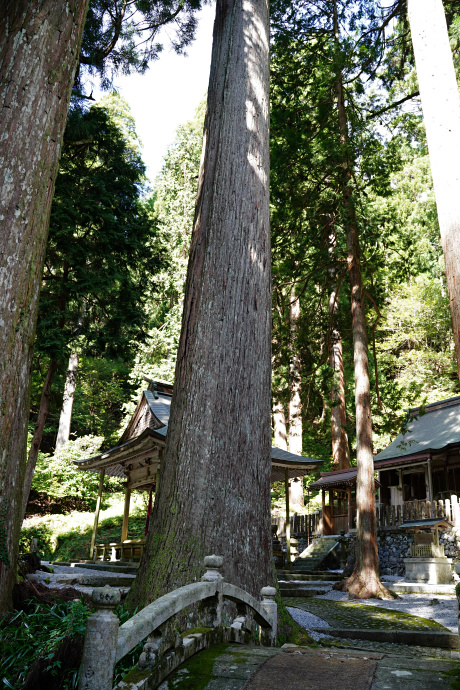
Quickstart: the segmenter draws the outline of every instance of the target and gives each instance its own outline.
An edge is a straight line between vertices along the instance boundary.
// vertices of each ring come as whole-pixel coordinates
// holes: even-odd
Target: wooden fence
[[[290,528],[292,536],[301,537],[310,542],[316,535],[321,533],[320,525],[321,517],[321,511],[316,512],[305,515],[292,514],[290,517]],[[277,533],[278,537],[285,537],[286,533],[286,518],[283,516],[271,517],[272,525],[276,524],[278,528]]]

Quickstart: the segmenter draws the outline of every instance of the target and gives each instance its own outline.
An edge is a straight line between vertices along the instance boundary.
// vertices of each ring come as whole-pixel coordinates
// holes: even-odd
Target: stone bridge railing
[[[258,601],[250,594],[236,586],[225,582],[220,572],[223,564],[222,557],[212,555],[203,559],[206,571],[200,582],[189,584],[163,596],[147,606],[120,627],[118,619],[112,610],[120,602],[120,591],[108,586],[93,590],[93,600],[98,610],[88,618],[79,685],[79,690],[112,690],[115,664],[147,637],[135,674],[130,674],[116,686],[120,690],[149,690],[155,688],[181,663],[200,650],[224,642],[248,642],[258,626],[260,644],[273,647],[276,643],[277,619],[276,588],[264,587],[261,591],[262,601]],[[194,604],[198,604],[198,613],[201,627],[197,630],[179,634],[172,625],[172,619],[183,610]],[[228,627],[222,625],[222,609],[225,598],[235,603],[238,615]]]

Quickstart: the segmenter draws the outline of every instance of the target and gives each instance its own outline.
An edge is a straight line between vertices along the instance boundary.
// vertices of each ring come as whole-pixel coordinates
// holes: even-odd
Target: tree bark
[[[300,301],[292,292],[290,303],[290,331],[291,339],[290,346],[291,362],[290,366],[291,372],[291,397],[289,403],[289,452],[302,455],[302,416],[301,399],[300,395],[301,391],[301,371],[300,358],[297,351],[297,340],[298,324],[300,316]],[[303,484],[302,477],[290,479],[289,483],[290,503],[292,508],[299,506],[303,508],[304,503],[303,498]]]
[[[14,584],[22,506],[22,493],[26,461],[27,428],[29,407],[29,386],[39,289],[44,259],[50,209],[59,155],[76,67],[87,4],[87,0],[4,0],[0,5],[0,170],[2,193],[0,216],[0,346],[3,364],[0,373],[0,517],[0,534],[7,534],[0,547],[0,612],[11,607],[11,591]]]
[[[349,152],[348,125],[340,61],[340,39],[336,0],[334,0],[333,11],[337,59],[337,76],[336,85],[340,139],[344,154],[342,182],[342,195],[347,233],[347,261],[351,295],[354,367],[357,449],[357,471],[356,494],[357,522],[356,547],[356,563],[352,575],[341,584],[341,589],[348,590],[349,596],[359,598],[392,598],[380,582],[375,503],[375,491],[370,394],[367,327],[363,298],[363,290],[358,229],[352,189],[352,165]]]
[[[331,389],[331,427],[332,449],[333,465],[334,469],[345,469],[350,467],[350,461],[348,441],[348,437],[346,429],[346,418],[345,393],[343,363],[343,352],[341,335],[336,324],[336,314],[338,310],[338,302],[337,285],[331,291],[329,302],[329,310],[331,326],[331,347],[330,364],[333,371],[333,383]]]
[[[274,432],[274,442],[275,446],[279,448],[287,451],[287,440],[286,419],[284,407],[281,402],[276,402],[273,406]]]
[[[37,419],[35,423],[32,441],[28,456],[24,484],[22,508],[22,519],[24,519],[25,514],[35,469],[44,429],[49,410],[50,397],[53,382],[58,363],[56,359],[51,359],[49,365],[42,391]]]
[[[269,122],[269,52],[267,0],[217,0],[212,59],[204,134],[204,147],[185,293],[183,318],[175,375],[175,387],[160,486],[152,517],[152,523],[138,574],[128,596],[128,607],[142,606],[169,590],[201,576],[203,556],[213,552],[224,556],[224,578],[256,595],[262,586],[273,581],[271,554],[270,515],[271,284],[270,271],[268,126]]]
[[[408,0],[408,13],[424,118],[444,256],[456,352],[458,377],[460,382],[460,281],[459,277],[460,247],[460,100],[442,0]]]
[[[64,389],[63,402],[60,416],[59,425],[55,448],[55,452],[58,452],[63,445],[69,441],[70,433],[73,405],[78,373],[78,356],[75,352],[70,354]]]

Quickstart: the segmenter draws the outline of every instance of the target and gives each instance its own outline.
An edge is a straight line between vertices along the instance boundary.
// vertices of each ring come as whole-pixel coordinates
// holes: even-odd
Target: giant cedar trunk
[[[185,292],[183,320],[176,367],[173,403],[158,496],[140,570],[128,597],[128,606],[144,605],[165,592],[201,576],[204,555],[214,553],[224,555],[224,578],[258,595],[261,587],[272,582],[270,523],[270,425],[271,301],[268,185],[269,161],[268,138],[269,97],[268,0],[217,0],[212,59],[204,137],[204,158],[202,163]]]
[[[350,156],[347,115],[345,105],[343,84],[340,63],[340,40],[336,0],[333,6],[334,18],[334,31],[337,53],[337,75],[336,86],[340,139],[343,150],[343,161],[341,179],[341,193],[347,231],[347,260],[351,294],[354,366],[357,451],[356,507],[357,511],[356,562],[352,575],[341,585],[341,589],[346,589],[351,596],[361,598],[392,598],[380,582],[375,503],[375,491],[370,394],[367,327],[363,298],[363,289],[358,230],[352,188],[352,162]]]
[[[21,519],[22,493],[25,469],[30,375],[40,282],[44,258],[50,209],[59,155],[73,80],[77,64],[87,0],[3,0],[0,4],[0,172],[2,195],[0,218],[0,349],[2,356],[0,375],[0,569],[0,611],[11,607],[11,591],[14,583]]]
[[[445,263],[456,351],[458,376],[460,380],[460,168],[460,100],[447,29],[442,0],[408,0],[408,11],[424,118]]]

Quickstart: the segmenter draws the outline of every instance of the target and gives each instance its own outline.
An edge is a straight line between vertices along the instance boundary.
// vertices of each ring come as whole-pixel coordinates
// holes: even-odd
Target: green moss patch
[[[212,678],[213,674],[214,665],[217,659],[227,654],[228,645],[222,644],[207,650],[201,651],[182,664],[167,680],[168,690],[204,690]]]
[[[313,614],[326,621],[334,629],[354,629],[424,631],[430,630],[440,632],[450,632],[443,626],[435,621],[423,618],[402,612],[349,601],[334,601],[316,598],[297,598],[293,597],[284,599],[286,605],[298,608]]]

